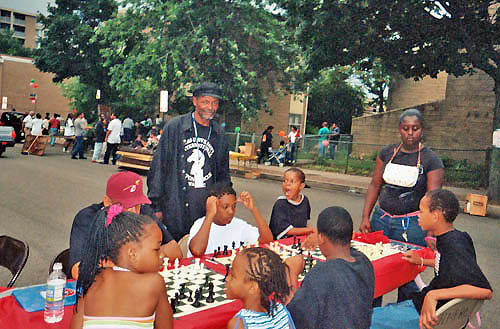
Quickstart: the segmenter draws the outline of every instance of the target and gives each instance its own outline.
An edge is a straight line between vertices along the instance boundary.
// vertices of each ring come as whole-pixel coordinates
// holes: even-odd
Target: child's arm
[[[161,249],[164,255],[170,259],[182,258],[182,251],[181,251],[179,246],[175,240],[172,240],[167,243],[161,246]]]
[[[79,329],[83,328],[83,322],[84,306],[84,302],[83,298],[79,298],[78,302],[73,312],[74,312],[71,320],[70,329]]]
[[[249,192],[245,191],[240,194],[240,195],[237,201],[241,203],[251,212],[254,217],[256,221],[259,233],[259,237],[258,241],[262,243],[266,243],[272,241],[273,241],[273,236],[271,231],[268,225],[261,215],[258,209],[255,205],[254,199]]]
[[[314,228],[308,227],[292,227],[287,233],[287,235],[308,235],[315,232]]]
[[[158,303],[155,310],[155,324],[154,329],[173,329],[173,313],[171,307],[169,303],[164,281],[162,277],[158,275],[155,284],[157,291],[159,292]]]
[[[206,216],[199,230],[194,237],[190,241],[189,248],[194,257],[199,257],[204,255],[207,247],[210,233],[210,229],[217,210],[217,205],[218,199],[214,196],[210,196],[206,202]]]
[[[298,286],[298,277],[303,271],[305,264],[303,255],[295,255],[297,256],[290,257],[285,260],[285,262],[288,266],[288,282],[291,289],[290,295],[289,295],[288,299],[285,304],[287,304],[293,297]]]
[[[451,288],[431,290],[426,294],[420,315],[420,328],[430,328],[437,324],[436,309],[437,302],[440,300],[444,300],[457,298],[474,299],[492,299],[492,291],[489,289],[481,288],[465,284],[467,285],[462,285]]]
[[[427,259],[423,258],[415,253],[415,252],[410,250],[405,253],[402,257],[402,258],[412,264],[423,266],[429,266],[433,267],[435,263],[435,259]]]

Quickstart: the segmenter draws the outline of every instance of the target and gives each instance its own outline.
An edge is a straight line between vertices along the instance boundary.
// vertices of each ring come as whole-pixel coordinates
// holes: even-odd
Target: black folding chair
[[[8,236],[2,235],[4,236],[0,236],[0,265],[8,269],[13,275],[11,279],[7,285],[8,288],[12,287],[19,276],[27,261],[29,254],[29,248],[28,244],[24,242]]]
[[[68,279],[72,278],[71,272],[71,268],[69,264],[69,261],[70,249],[68,248],[59,253],[54,259],[51,263],[49,269],[49,274],[52,272],[53,266],[56,262],[62,263],[62,270]]]

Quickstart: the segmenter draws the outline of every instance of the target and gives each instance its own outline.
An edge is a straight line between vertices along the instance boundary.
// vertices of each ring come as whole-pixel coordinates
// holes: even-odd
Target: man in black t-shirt
[[[370,328],[370,322],[375,283],[373,266],[366,256],[350,247],[353,228],[352,218],[344,208],[338,207],[328,207],[319,214],[317,226],[319,247],[322,253],[326,258],[326,262],[316,264],[306,275],[287,307],[294,321],[296,328],[321,329],[327,328],[340,329],[349,328],[366,329]],[[296,256],[287,259],[291,275],[295,282],[304,265],[303,256]]]
[[[171,119],[165,126],[157,149],[156,149],[148,176],[148,196],[157,215],[167,227],[172,236],[178,241],[189,232],[195,220],[205,215],[205,203],[208,189],[217,182],[222,182],[231,186],[229,171],[229,151],[223,131],[213,119],[219,107],[219,102],[222,97],[222,89],[214,83],[205,82],[196,87],[193,93],[193,100],[194,111]]]
[[[158,221],[154,213],[149,205],[151,202],[143,193],[143,186],[141,177],[133,172],[124,171],[114,174],[108,179],[106,191],[103,202],[89,206],[79,211],[75,217],[72,226],[70,238],[70,265],[73,279],[77,279],[78,275],[78,267],[82,256],[81,253],[89,238],[90,231],[93,221],[97,214],[103,207],[107,207],[113,204],[118,204],[122,206],[124,210],[149,216],[155,219],[162,232],[162,250],[166,257],[171,259],[176,258],[182,258],[181,250],[164,225]]]
[[[437,251],[435,259],[423,259],[412,251],[407,252],[403,257],[409,262],[414,264],[431,266],[435,268],[436,275],[429,285],[409,300],[387,306],[374,308],[371,328],[380,329],[405,328],[409,329],[423,327],[427,328],[437,325],[436,310],[450,300],[456,298],[481,299],[491,299],[492,295],[491,287],[478,265],[472,240],[468,234],[455,229],[453,223],[459,211],[458,200],[452,192],[440,189],[428,192],[420,202],[419,224],[423,230],[431,232],[436,238],[436,245]]]

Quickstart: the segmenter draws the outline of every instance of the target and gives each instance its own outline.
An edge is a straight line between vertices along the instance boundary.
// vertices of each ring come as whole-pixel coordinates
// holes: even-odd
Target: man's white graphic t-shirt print
[[[204,188],[207,186],[207,182],[213,177],[212,171],[211,161],[214,154],[214,149],[210,142],[205,139],[205,138],[198,136],[198,138],[194,137],[186,139],[184,143],[184,151],[187,156],[186,160],[187,162],[187,166],[190,170],[185,171],[185,178],[189,187],[196,188]]]

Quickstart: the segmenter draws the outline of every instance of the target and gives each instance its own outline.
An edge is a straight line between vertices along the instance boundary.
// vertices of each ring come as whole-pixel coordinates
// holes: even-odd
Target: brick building
[[[388,112],[373,114],[353,119],[352,128],[355,143],[378,144],[396,143],[400,141],[399,128],[399,115],[407,108],[417,108],[423,113],[425,121],[424,137],[426,145],[436,148],[470,150],[485,149],[491,145],[492,139],[493,110],[495,102],[495,96],[493,91],[494,81],[481,70],[470,76],[456,77],[443,72],[438,75],[437,79],[427,78],[417,82],[411,79],[400,81],[389,91]],[[484,162],[486,152],[441,151],[437,151],[440,156],[447,156],[452,159],[465,159],[473,163]],[[380,146],[359,145],[354,145],[353,152],[357,154],[369,154],[380,150]]]

